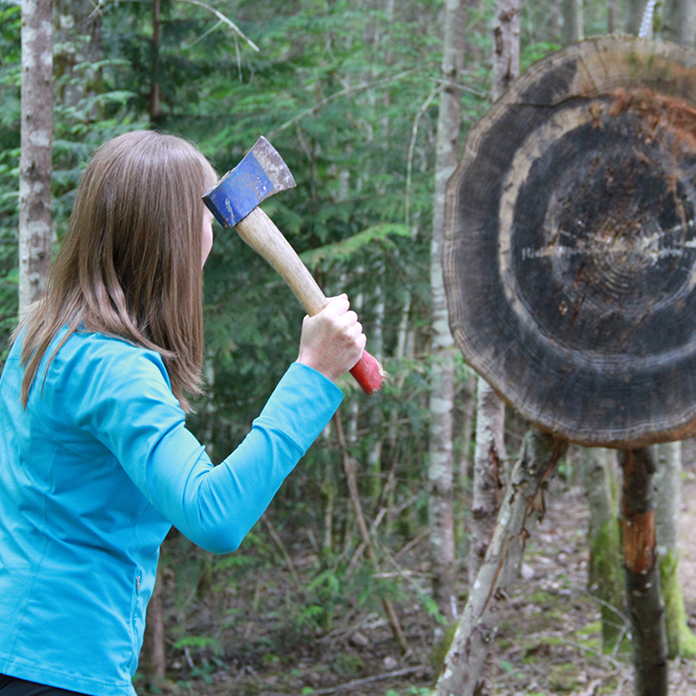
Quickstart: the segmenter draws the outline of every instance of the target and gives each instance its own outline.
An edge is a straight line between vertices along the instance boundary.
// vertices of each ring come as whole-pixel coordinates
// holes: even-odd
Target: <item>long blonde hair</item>
[[[68,230],[51,270],[45,297],[33,307],[16,332],[24,331],[21,358],[25,368],[21,398],[25,407],[42,358],[62,327],[69,327],[50,359],[75,330],[105,333],[161,353],[173,390],[184,410],[190,410],[185,394],[200,394],[200,374],[203,348],[201,247],[204,206],[200,196],[215,183],[216,175],[209,163],[193,145],[179,138],[150,131],[136,131],[119,136],[101,146],[92,157],[79,184]]]

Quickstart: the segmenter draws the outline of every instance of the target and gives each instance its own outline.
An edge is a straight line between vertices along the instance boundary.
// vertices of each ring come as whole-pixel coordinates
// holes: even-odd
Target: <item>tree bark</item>
[[[696,639],[688,627],[681,582],[678,572],[679,548],[679,520],[681,512],[681,499],[682,447],[681,442],[673,442],[655,446],[653,454],[657,462],[657,469],[655,475],[656,499],[656,546],[659,565],[661,592],[665,607],[665,621],[669,659],[684,657],[690,659],[696,656]]]
[[[56,97],[64,106],[77,107],[83,98],[97,93],[99,82],[101,78],[99,70],[92,67],[102,58],[101,23],[101,14],[94,14],[94,5],[88,0],[54,0],[54,36],[53,75],[56,86]],[[92,118],[98,117],[95,109],[88,115]]]
[[[489,542],[492,536],[501,501],[504,476],[505,451],[503,438],[505,415],[505,405],[484,379],[479,377],[477,395],[476,445],[474,460],[472,505],[471,510],[472,517],[470,526],[471,542],[467,563],[468,568],[469,586],[473,586],[480,567],[485,557]]]
[[[498,0],[496,4],[494,33],[494,47],[492,100],[496,101],[513,81],[519,76],[520,66],[520,0]]]
[[[492,640],[497,630],[501,604],[505,602],[517,559],[521,557],[527,539],[545,511],[542,484],[548,480],[567,448],[567,442],[532,428],[524,438],[519,458],[512,472],[498,516],[496,527],[484,561],[470,590],[469,597],[440,674],[435,691],[436,696],[473,696],[480,687],[479,677]]]
[[[642,20],[644,8],[646,4],[646,0],[625,0],[624,9],[625,7],[625,30],[627,34],[638,36]]]
[[[51,217],[50,202],[52,163],[52,9],[51,0],[22,0],[22,29],[21,142],[19,196],[19,317],[24,317],[30,304],[42,296],[50,266],[51,248]]]
[[[584,38],[583,5],[583,0],[563,0],[562,9],[563,22],[562,33],[562,41],[565,46],[581,40]]]
[[[688,47],[693,48],[696,42],[696,3],[692,0],[666,0],[662,10],[662,18],[661,31],[663,39]]]
[[[429,518],[433,572],[433,593],[440,612],[448,621],[452,621],[456,612],[456,601],[454,589],[454,570],[455,552],[453,518],[453,432],[452,427],[454,392],[454,344],[449,328],[442,269],[442,250],[446,183],[458,162],[461,116],[460,76],[463,66],[464,41],[463,20],[464,0],[446,0],[444,12],[444,38],[440,100],[438,120],[430,270],[432,339],[431,358],[429,464]]]
[[[620,532],[617,520],[617,508],[613,494],[613,470],[616,465],[615,451],[599,448],[581,448],[581,472],[590,509],[589,539],[590,561],[588,579],[588,591],[600,601],[603,646],[605,651],[612,651],[615,647],[616,643],[624,634],[624,598],[621,562],[621,551]]]
[[[619,11],[618,0],[608,0],[607,5],[607,33],[612,34],[616,33],[619,27],[619,18],[618,20]]]
[[[650,448],[621,451],[620,462],[623,470],[622,515],[621,525],[623,542],[627,605],[631,622],[633,651],[635,696],[666,696],[668,692],[667,648],[664,617],[664,609],[660,595],[659,567],[656,562],[654,493],[652,476],[655,471],[655,463]]]
[[[468,572],[470,585],[476,577],[490,539],[500,503],[500,493],[505,453],[503,438],[505,410],[503,402],[483,378],[478,379],[478,396],[476,440],[476,449],[474,465],[471,533],[472,541],[468,559]],[[519,0],[497,0],[495,13],[493,69],[492,100],[496,101],[519,74],[519,55],[520,21]]]

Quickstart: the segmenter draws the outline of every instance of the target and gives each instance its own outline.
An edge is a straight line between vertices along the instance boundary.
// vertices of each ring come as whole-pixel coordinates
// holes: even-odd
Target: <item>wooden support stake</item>
[[[625,573],[627,605],[631,623],[636,696],[668,696],[667,644],[663,605],[660,594],[659,568],[656,561],[654,497],[652,475],[655,470],[655,463],[649,448],[622,451],[619,460],[623,471],[622,510],[621,522]]]

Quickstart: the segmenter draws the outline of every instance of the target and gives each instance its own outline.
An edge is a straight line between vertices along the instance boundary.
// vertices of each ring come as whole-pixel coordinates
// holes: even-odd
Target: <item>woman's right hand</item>
[[[298,362],[311,367],[333,381],[353,367],[361,357],[365,347],[366,339],[356,313],[350,310],[350,304],[346,294],[330,299],[326,307],[313,317],[305,316],[303,323]]]

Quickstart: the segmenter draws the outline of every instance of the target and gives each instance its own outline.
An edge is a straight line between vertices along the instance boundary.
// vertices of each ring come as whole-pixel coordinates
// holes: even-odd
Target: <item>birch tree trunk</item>
[[[484,379],[478,378],[476,448],[474,463],[471,532],[472,541],[468,557],[468,573],[470,585],[475,578],[484,556],[494,526],[500,503],[500,490],[502,486],[502,464],[505,459],[504,438],[505,405]],[[496,24],[493,30],[494,42],[492,100],[496,101],[519,74],[519,49],[520,23],[519,0],[498,0],[496,7]]]
[[[505,408],[502,401],[485,380],[479,377],[477,393],[476,439],[473,476],[473,490],[471,510],[472,518],[470,527],[471,541],[467,562],[469,586],[472,587],[484,558],[494,529],[502,494],[505,453],[503,437],[504,430]]]
[[[498,0],[496,4],[496,22],[493,30],[494,42],[492,100],[496,101],[513,81],[519,76],[520,68],[520,0]]]
[[[522,555],[525,542],[544,514],[543,485],[552,474],[559,460],[567,450],[567,443],[532,427],[524,438],[518,460],[511,474],[500,509],[495,529],[484,560],[474,582],[436,685],[435,696],[472,696],[483,693],[483,684],[479,679],[491,643],[498,629],[500,610],[508,595],[517,561]]]
[[[19,193],[19,318],[25,317],[29,305],[43,294],[50,265],[51,249],[51,218],[50,203],[52,160],[52,9],[51,0],[22,0],[22,32],[21,143]]]
[[[681,496],[682,450],[681,441],[655,445],[653,454],[657,462],[656,472],[654,477],[656,490],[656,547],[659,566],[660,583],[665,609],[665,625],[667,634],[668,658],[684,657],[690,659],[696,656],[696,639],[688,627],[681,582],[678,572],[679,548],[679,520],[681,512]]]
[[[430,416],[429,449],[429,515],[434,597],[440,612],[450,623],[456,614],[456,601],[454,589],[454,571],[455,551],[453,517],[453,452],[454,344],[449,328],[442,268],[442,248],[444,229],[445,192],[447,181],[457,166],[461,117],[460,75],[463,67],[464,39],[463,12],[464,0],[446,0],[444,10],[444,37],[442,73],[436,149],[435,187],[433,206],[433,225],[430,268],[432,303],[431,313],[432,329],[431,363],[432,367],[429,404]]]

